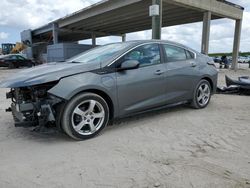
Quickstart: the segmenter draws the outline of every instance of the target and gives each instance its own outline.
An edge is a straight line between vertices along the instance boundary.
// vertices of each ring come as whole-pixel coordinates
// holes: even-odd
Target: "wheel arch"
[[[102,97],[107,103],[109,107],[110,113],[109,119],[111,119],[109,120],[113,119],[114,115],[114,104],[110,96],[105,92],[101,90],[97,89],[86,89],[88,90],[84,90],[78,93],[78,94],[81,93],[88,92],[96,94]]]
[[[101,90],[97,89],[85,89],[87,90],[83,90],[76,93],[71,97],[71,99],[76,96],[82,93],[91,93],[96,94],[102,97],[107,103],[110,111],[109,120],[112,120],[114,117],[114,104],[110,96],[105,92]],[[58,112],[58,115],[56,119],[56,125],[59,130],[62,130],[61,123],[61,118],[66,105],[68,100],[65,100],[64,102],[60,104],[61,109],[58,109],[57,114]]]
[[[207,76],[204,77],[200,80],[204,80],[208,81],[211,87],[211,90],[214,91],[214,84],[212,80],[212,79]]]
[[[107,103],[110,110],[110,118],[113,118],[117,116],[118,111],[118,105],[117,98],[116,87],[115,83],[109,86],[104,85],[100,76],[92,73],[84,73],[86,74],[81,74],[68,77],[66,77],[60,80],[59,83],[49,90],[48,93],[49,93],[62,99],[67,102],[77,95],[84,92],[90,92],[98,95],[102,97]]]
[[[85,89],[80,91],[79,91],[72,96],[71,96],[70,100],[71,99],[76,96],[82,93],[89,93],[87,92],[91,93],[96,94],[103,98],[107,103],[110,111],[110,115],[109,118],[110,120],[114,118],[114,103],[109,95],[105,92],[99,89]]]

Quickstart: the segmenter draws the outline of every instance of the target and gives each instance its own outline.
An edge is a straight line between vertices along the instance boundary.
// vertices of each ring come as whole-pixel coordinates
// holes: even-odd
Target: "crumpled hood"
[[[62,63],[50,63],[31,68],[26,69],[19,72],[10,76],[9,78],[1,82],[0,83],[0,88],[14,88],[23,87],[41,84],[59,80],[63,77],[66,77],[72,75],[89,71],[100,68],[100,64],[98,63],[85,64],[79,63],[75,63],[66,62]]]

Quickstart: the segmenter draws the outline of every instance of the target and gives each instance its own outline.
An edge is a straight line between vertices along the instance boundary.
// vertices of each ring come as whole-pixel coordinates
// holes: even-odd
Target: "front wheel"
[[[69,101],[65,107],[62,117],[62,127],[66,134],[72,138],[78,140],[82,140],[91,138],[95,136],[107,125],[109,118],[109,108],[106,102],[103,98],[98,95],[91,93],[83,93],[74,97]]]
[[[211,87],[210,83],[206,80],[202,79],[197,85],[197,86],[194,92],[193,99],[191,105],[194,108],[199,109],[204,108],[209,104],[211,97]]]

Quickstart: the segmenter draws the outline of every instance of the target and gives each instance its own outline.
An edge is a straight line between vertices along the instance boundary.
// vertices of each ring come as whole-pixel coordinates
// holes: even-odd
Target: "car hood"
[[[88,64],[74,63],[68,62],[65,62],[61,63],[50,63],[31,68],[21,71],[13,75],[12,74],[10,78],[1,82],[0,83],[0,87],[3,88],[14,88],[23,87],[41,84],[59,80],[64,77],[65,77],[76,74],[87,72],[96,69],[100,68],[100,64],[94,63]]]

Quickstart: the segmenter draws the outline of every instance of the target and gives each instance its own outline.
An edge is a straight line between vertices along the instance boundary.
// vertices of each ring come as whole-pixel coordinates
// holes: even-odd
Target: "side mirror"
[[[120,68],[118,68],[118,71],[129,70],[133,69],[137,69],[139,66],[139,62],[136,60],[129,60],[125,61],[122,63]]]

